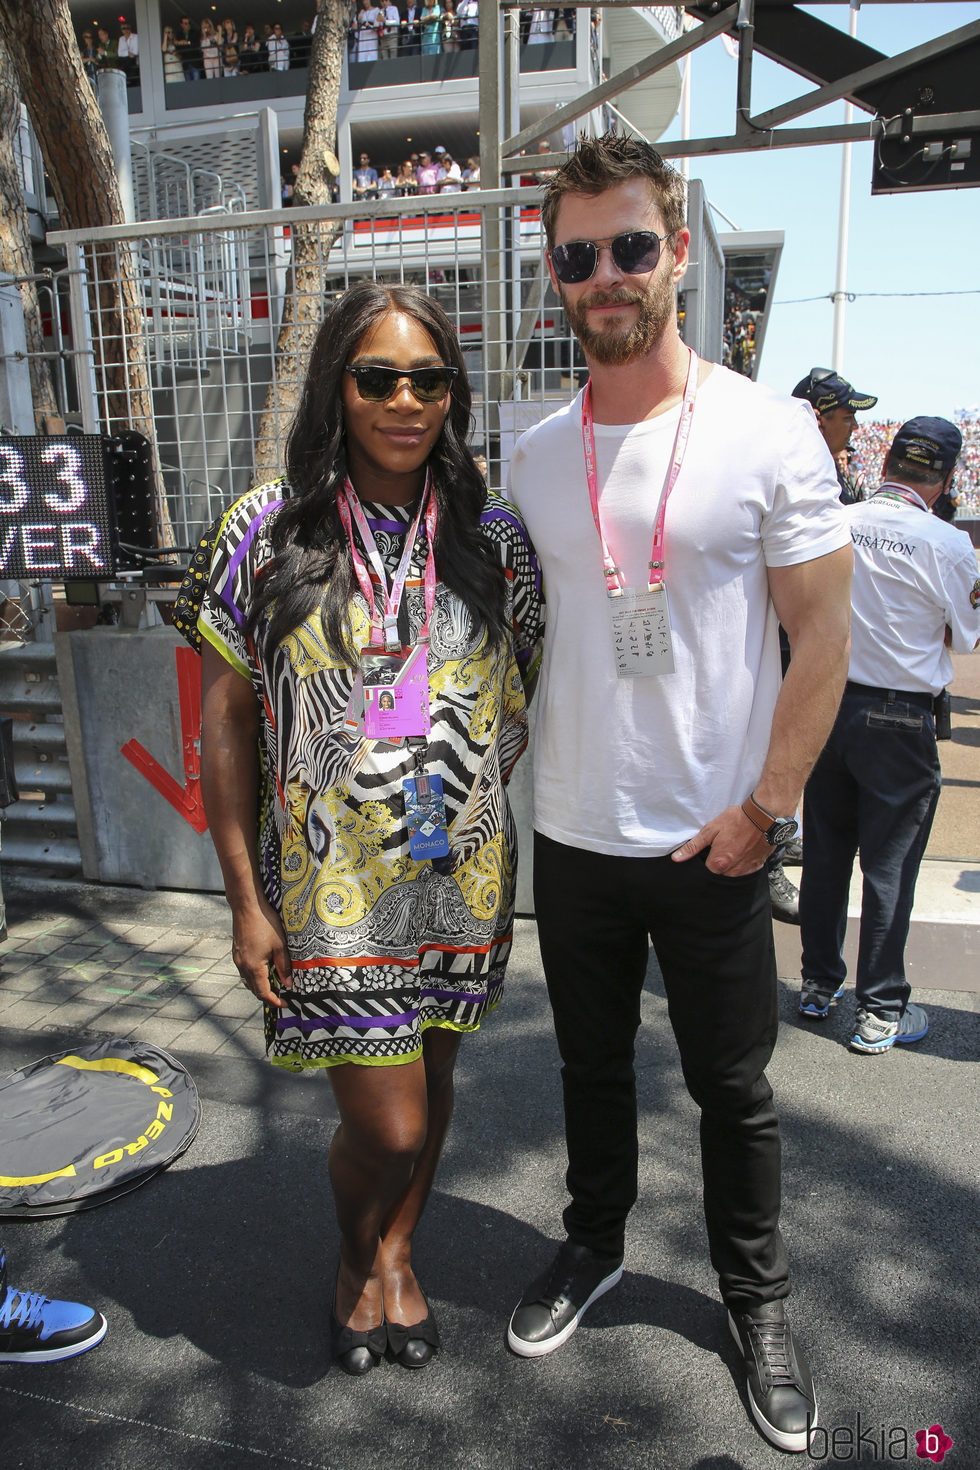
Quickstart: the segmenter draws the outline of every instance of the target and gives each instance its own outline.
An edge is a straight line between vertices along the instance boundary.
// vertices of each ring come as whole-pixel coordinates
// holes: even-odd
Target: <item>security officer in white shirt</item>
[[[901,426],[886,457],[883,483],[870,500],[846,507],[853,542],[852,637],[848,679],[837,721],[806,785],[803,822],[805,855],[801,886],[802,970],[801,1015],[821,1021],[843,989],[846,970],[842,956],[850,878],[855,854],[859,850],[864,882],[856,980],[857,1018],[850,1045],[853,1051],[874,1054],[924,1038],[929,1025],[925,1010],[910,1001],[903,961],[918,869],[928,841],[941,785],[933,709],[934,699],[953,678],[950,652],[971,652],[980,640],[980,591],[976,554],[968,536],[930,512],[950,485],[962,442],[960,431],[944,418],[920,417]]]

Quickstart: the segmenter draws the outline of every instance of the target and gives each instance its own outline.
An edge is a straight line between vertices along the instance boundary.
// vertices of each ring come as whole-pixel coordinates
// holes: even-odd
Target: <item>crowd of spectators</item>
[[[367,152],[361,152],[358,167],[353,171],[352,196],[355,201],[457,192],[480,187],[480,163],[478,155],[469,157],[462,163],[454,159],[443,145],[437,145],[431,153],[425,151],[413,152],[400,164],[394,167],[389,163],[376,170]]]
[[[859,420],[849,447],[849,475],[858,491],[865,496],[871,494],[881,481],[885,455],[899,427],[899,422]],[[958,519],[980,519],[980,410],[967,412],[957,412],[953,417],[963,436],[963,446],[956,470],[952,489]]]
[[[745,376],[753,377],[756,352],[756,323],[762,312],[752,308],[749,297],[736,287],[728,285],[725,294],[725,314],[723,332],[723,364]]]
[[[444,145],[437,145],[430,153],[426,151],[412,152],[400,165],[385,164],[380,170],[375,168],[369,155],[362,151],[352,179],[352,196],[355,201],[383,198],[452,193],[481,188],[479,155],[469,156],[464,162],[454,159]],[[521,186],[544,185],[554,176],[554,169],[540,169],[520,176]],[[549,153],[552,145],[548,140],[542,140],[538,145],[538,153]]]
[[[206,17],[198,21],[184,15],[177,24],[164,26],[161,41],[165,82],[172,83],[266,71],[284,71],[308,66],[317,20],[302,20],[296,30],[286,35],[281,24],[246,25],[240,30],[231,17],[219,22]],[[376,4],[371,0],[353,0],[349,32],[349,54],[352,61],[369,62],[401,56],[476,49],[478,40],[478,0],[423,0],[417,4]],[[139,81],[139,44],[137,34],[121,19],[117,37],[104,26],[84,28],[78,39],[85,68],[91,77],[103,65],[124,69],[132,86]],[[520,11],[521,43],[531,45],[567,40],[574,35],[576,10],[571,8],[526,8]]]
[[[372,62],[403,56],[437,54],[476,49],[478,42],[478,0],[422,0],[416,4],[377,3],[373,0],[360,0],[351,17],[349,43],[351,61]],[[571,39],[575,31],[575,7],[559,8],[529,8],[520,10],[520,40],[523,45],[545,44]]]
[[[166,84],[264,71],[284,71],[308,66],[316,20],[302,20],[295,32],[286,35],[281,24],[245,25],[240,31],[232,17],[219,21],[204,17],[199,23],[184,15],[177,24],[163,26],[161,46]],[[86,72],[93,77],[100,68],[110,66],[125,70],[130,86],[139,82],[139,39],[126,21],[119,21],[119,36],[113,37],[106,26],[87,27],[79,35],[79,46]]]
[[[410,152],[402,163],[387,162],[376,169],[368,152],[362,151],[352,177],[352,199],[356,201],[462,192],[481,187],[479,155],[456,160],[441,143],[431,151]],[[293,163],[289,172],[281,177],[283,205],[293,205],[298,164]],[[554,174],[554,169],[540,169],[519,177],[522,186],[544,185]],[[538,144],[538,153],[549,153],[552,145],[547,139]],[[338,202],[339,194],[335,191],[334,202]]]
[[[107,26],[87,27],[81,32],[78,41],[84,67],[88,75],[93,78],[100,68],[109,67],[124,71],[128,85],[135,86],[139,81],[139,37],[125,19],[119,18],[119,35],[113,36]]]
[[[184,15],[176,26],[164,26],[162,37],[165,82],[172,83],[271,71],[285,71],[308,66],[317,21],[303,20],[295,31],[287,35],[280,23],[267,23],[257,27],[249,23],[239,30],[232,17],[216,23],[206,17],[198,23]]]

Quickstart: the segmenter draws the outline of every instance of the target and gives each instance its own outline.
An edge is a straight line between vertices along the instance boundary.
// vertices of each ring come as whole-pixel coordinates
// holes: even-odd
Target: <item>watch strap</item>
[[[767,834],[772,825],[778,820],[775,814],[771,813],[755,801],[754,797],[750,795],[743,801],[741,808],[744,813],[753,824],[763,835]]]

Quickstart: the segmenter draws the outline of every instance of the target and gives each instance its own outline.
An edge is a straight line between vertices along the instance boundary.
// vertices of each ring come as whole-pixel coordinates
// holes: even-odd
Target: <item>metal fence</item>
[[[140,426],[154,442],[161,523],[172,546],[191,546],[215,516],[253,483],[277,476],[313,334],[287,331],[290,316],[319,325],[325,304],[360,279],[415,285],[440,302],[457,328],[473,393],[472,449],[485,458],[490,487],[504,486],[511,452],[519,434],[573,396],[588,374],[581,350],[568,328],[547,272],[538,187],[385,200],[313,208],[244,212],[221,202],[189,218],[52,234],[48,241],[64,250],[69,264],[53,289],[52,315],[62,330],[65,285],[70,302],[70,341],[52,344],[69,416],[90,434]],[[714,361],[721,357],[723,264],[697,182],[691,184],[691,204],[700,245],[688,268],[684,289],[698,298],[699,310],[680,313],[684,339]],[[255,452],[264,420],[271,451],[257,470]]]
[[[218,206],[193,218],[51,235],[68,256],[74,377],[67,405],[86,432],[108,432],[147,422],[159,465],[160,509],[177,545],[187,545],[253,479],[254,451],[263,414],[272,414],[278,457],[263,477],[278,472],[298,386],[304,375],[309,341],[296,336],[289,352],[275,351],[288,299],[297,316],[319,320],[325,303],[361,278],[416,285],[438,300],[458,328],[474,398],[473,449],[486,457],[491,485],[501,485],[516,434],[570,397],[584,377],[584,360],[566,328],[545,267],[537,190],[523,189],[377,201],[362,204],[244,213]],[[117,299],[128,279],[136,293],[136,309],[120,314]]]

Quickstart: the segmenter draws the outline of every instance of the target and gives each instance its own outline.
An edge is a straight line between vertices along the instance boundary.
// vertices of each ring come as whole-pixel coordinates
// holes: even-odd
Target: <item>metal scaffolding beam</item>
[[[847,97],[857,105],[870,110],[857,94],[860,88],[889,79],[923,62],[946,55],[966,43],[980,39],[980,22],[974,21],[938,38],[848,75],[750,119],[750,127],[762,130],[773,128],[786,121],[816,110],[831,102]]]
[[[523,149],[585,115],[611,97],[616,96],[701,46],[732,26],[736,9],[735,0],[730,0],[724,12],[695,30],[689,32],[586,92],[574,102],[565,105],[501,143],[501,153],[505,156],[501,166],[503,171],[516,172],[527,165],[516,157]]]
[[[728,31],[741,42],[732,134],[657,143],[664,156],[679,158],[887,138],[891,147],[922,135],[944,134],[960,140],[958,158],[970,157],[964,142],[974,139],[973,156],[980,155],[980,124],[975,104],[975,76],[980,73],[980,21],[975,20],[890,58],[803,10],[794,0],[711,0],[682,7],[699,25],[534,123],[508,136],[512,107],[503,103],[500,58],[502,13],[517,9],[521,0],[481,0],[480,113],[483,182],[498,188],[501,178],[527,169],[525,151]],[[817,83],[812,91],[753,116],[751,110],[753,71],[757,54]],[[866,122],[790,128],[780,125],[814,113],[831,102],[845,98],[873,116]],[[566,154],[535,155],[535,169],[560,167]],[[979,183],[972,163],[951,182],[967,184]],[[605,0],[600,9],[623,7],[629,0]],[[929,107],[941,99],[947,103],[942,113],[930,113]],[[814,0],[819,5],[844,4],[846,0]],[[585,8],[590,0],[573,0],[574,8]],[[937,0],[914,0],[924,8]],[[485,134],[496,127],[492,142]]]

